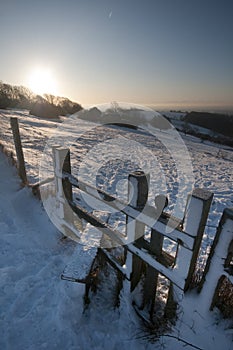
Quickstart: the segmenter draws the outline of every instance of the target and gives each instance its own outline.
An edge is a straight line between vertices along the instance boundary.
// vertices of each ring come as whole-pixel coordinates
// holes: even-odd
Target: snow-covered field
[[[177,206],[175,215],[182,218],[187,195],[193,187],[205,188],[214,193],[214,197],[205,234],[205,239],[202,254],[206,251],[213,238],[215,231],[224,208],[233,206],[233,174],[232,170],[233,160],[233,149],[218,144],[202,141],[196,137],[180,134],[185,144],[186,149],[182,151],[183,146],[180,141],[174,140],[171,152],[167,147],[166,140],[170,140],[169,130],[161,130],[162,139],[160,140],[153,135],[143,132],[116,128],[98,127],[98,136],[95,128],[85,132],[85,125],[69,123],[63,118],[63,123],[59,123],[29,116],[27,111],[1,111],[0,112],[0,142],[6,145],[8,149],[14,150],[13,142],[9,122],[9,116],[18,116],[29,182],[34,183],[39,180],[39,168],[42,155],[46,143],[53,144],[68,144],[71,150],[72,173],[95,185],[126,198],[127,194],[127,178],[130,171],[140,169],[149,171],[151,176],[150,183],[149,201],[152,205],[156,194],[163,193],[167,195],[169,200],[168,212],[174,213],[177,197],[182,198],[182,202]],[[177,165],[173,157],[180,154],[181,159],[177,158],[180,163]],[[181,173],[186,172],[183,179],[179,178],[179,167]],[[192,169],[185,169],[189,161]],[[179,139],[177,135],[171,137]],[[118,223],[122,219],[118,217]],[[81,159],[82,164],[79,168]]]
[[[153,344],[143,337],[147,334],[142,331],[142,326],[131,305],[126,286],[121,296],[121,304],[119,309],[113,309],[111,284],[103,283],[100,289],[93,298],[89,307],[83,314],[83,286],[59,280],[60,275],[75,249],[75,243],[71,241],[63,241],[60,234],[50,222],[40,202],[34,198],[27,188],[21,188],[15,169],[9,166],[5,157],[0,155],[0,191],[1,199],[0,208],[1,254],[0,258],[1,290],[0,299],[1,303],[0,320],[0,348],[5,349],[117,349],[182,349],[185,344],[174,338],[163,336]],[[205,187],[215,194],[206,232],[202,256],[212,239],[223,209],[228,206],[232,206],[233,180],[231,154],[231,150],[215,144],[201,143],[199,139],[182,135],[191,158],[195,183],[195,187]],[[224,349],[232,349],[232,336],[229,332],[229,321],[225,322],[221,321],[217,311],[203,315],[202,304],[202,297],[189,292],[180,305],[179,319],[169,335],[181,338],[203,349],[218,349],[224,345]],[[9,116],[18,116],[20,124],[20,128],[30,182],[36,182],[38,178],[38,167],[43,147],[57,124],[30,116],[24,112],[0,111],[0,142],[11,148],[12,139],[9,126]],[[108,128],[103,127],[99,132],[98,139],[106,142],[117,135],[137,142],[148,148],[157,158],[162,166],[169,203],[169,211],[173,211],[175,195],[178,189],[174,180],[177,176],[175,166],[169,154],[165,152],[163,145],[144,132],[130,132],[126,129]],[[110,191],[116,186],[120,193],[128,173],[133,167],[132,163],[122,162],[116,160],[108,163],[102,159],[102,166],[98,175],[98,185]],[[93,148],[93,138],[96,134],[94,130],[71,146],[73,172],[77,171],[77,160],[89,149]],[[152,177],[150,197],[151,202],[157,192],[155,186],[156,182]],[[141,158],[142,163],[136,165],[143,168],[146,159]],[[222,150],[230,157],[221,157]],[[90,165],[93,158],[89,157]],[[186,344],[187,349],[193,348]]]

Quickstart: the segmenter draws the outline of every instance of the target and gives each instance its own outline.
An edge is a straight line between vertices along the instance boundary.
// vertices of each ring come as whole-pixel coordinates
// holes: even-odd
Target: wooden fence
[[[163,276],[169,281],[166,305],[164,311],[165,315],[175,308],[192,284],[194,273],[213,194],[203,189],[196,189],[188,196],[184,217],[180,220],[165,213],[163,209],[167,199],[160,195],[155,198],[155,206],[148,205],[149,175],[142,172],[134,172],[128,176],[128,202],[123,201],[72,176],[70,160],[70,153],[66,148],[53,148],[55,184],[56,189],[55,193],[57,220],[65,235],[82,242],[82,219],[84,219],[94,227],[97,233],[98,240],[89,250],[78,244],[71,263],[66,267],[62,275],[63,279],[84,283],[86,289],[84,297],[88,298],[89,288],[95,285],[98,272],[97,259],[105,259],[116,269],[119,282],[118,294],[123,286],[123,280],[128,281],[132,293],[140,282],[142,286],[142,299],[135,302],[135,307],[138,313],[147,312],[153,322],[154,305],[156,293],[159,287],[159,275]],[[227,208],[223,212],[207,262],[202,279],[197,290],[202,293],[213,293],[206,305],[210,310],[218,304],[219,293],[223,280],[228,280],[233,286],[233,209]],[[11,124],[17,156],[19,174],[24,184],[27,184],[27,178],[17,119],[11,117]],[[104,200],[106,215],[96,215],[87,211],[75,201],[73,187],[80,193],[84,193],[87,198],[101,208]],[[117,210],[125,215],[126,232],[124,233],[113,229],[107,222],[112,209]],[[164,238],[171,240],[176,246],[176,252],[175,257],[165,250]],[[102,241],[108,241],[111,246],[122,246],[122,254],[120,259],[116,256],[114,248],[103,247]],[[149,227],[150,233],[149,238],[145,236],[145,227]],[[37,184],[32,187],[38,189],[41,184]],[[168,225],[172,225],[172,229],[168,231]]]
[[[163,202],[154,207],[148,204],[149,176],[141,172],[136,172],[129,175],[128,198],[128,203],[122,201],[103,191],[73,177],[71,173],[70,156],[69,150],[64,148],[54,149],[54,165],[57,189],[56,194],[57,205],[59,206],[60,223],[66,231],[68,236],[73,235],[81,239],[80,232],[73,224],[74,220],[67,209],[68,207],[81,218],[92,224],[100,233],[99,238],[99,246],[103,237],[107,237],[110,241],[120,245],[124,248],[124,259],[120,262],[114,255],[114,249],[100,248],[94,251],[86,272],[86,277],[79,278],[77,271],[77,266],[80,262],[80,258],[82,249],[78,249],[71,269],[67,266],[61,278],[85,283],[87,284],[86,297],[90,286],[90,281],[94,280],[92,273],[96,256],[101,255],[118,271],[118,277],[120,281],[124,278],[129,280],[131,293],[143,279],[142,298],[139,305],[135,304],[137,312],[147,311],[153,321],[155,296],[158,286],[158,275],[160,274],[170,281],[165,310],[165,316],[179,302],[192,283],[193,277],[213,194],[203,189],[195,189],[188,198],[183,220],[179,220],[163,212],[165,201],[159,198]],[[216,247],[221,233],[221,244],[225,246],[219,248],[223,254],[222,274],[215,273],[213,268],[212,274],[216,275],[214,280],[211,276],[211,290],[215,292],[209,307],[212,308],[215,302],[218,282],[223,274],[232,280],[225,268],[230,266],[232,262],[233,222],[233,209],[226,209],[219,225],[212,250]],[[107,211],[118,210],[125,215],[126,230],[125,234],[113,229],[110,225],[93,214],[89,213],[74,201],[72,187],[84,194],[88,200],[93,201],[101,206],[103,199]],[[170,255],[165,249],[163,244],[164,238],[168,238],[176,244],[176,252],[175,256]],[[200,287],[204,283],[213,253],[211,253]],[[145,226],[150,227],[150,239],[144,237]],[[173,230],[167,230],[168,225],[173,221]],[[158,220],[154,220],[157,215],[160,209]],[[75,265],[75,273],[71,272]],[[213,266],[219,262],[213,262]]]

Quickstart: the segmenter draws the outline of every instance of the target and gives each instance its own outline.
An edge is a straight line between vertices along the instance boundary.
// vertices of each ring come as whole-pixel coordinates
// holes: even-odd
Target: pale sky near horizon
[[[185,0],[94,0],[45,0],[35,1],[8,0],[0,2],[0,80],[12,84],[29,86],[30,75],[40,66],[41,71],[48,70],[56,86],[56,94],[68,97],[84,105],[115,101],[120,101],[151,105],[167,105],[233,106],[233,0],[197,0],[193,1]],[[49,82],[44,84],[50,89]],[[43,83],[43,73],[41,77]]]

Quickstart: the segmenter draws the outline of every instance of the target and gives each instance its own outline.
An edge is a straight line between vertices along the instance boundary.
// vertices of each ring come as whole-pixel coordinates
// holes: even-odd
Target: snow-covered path
[[[66,321],[60,322],[61,319],[69,318],[69,311],[80,306],[80,299],[78,292],[66,294],[66,288],[60,278],[60,274],[64,266],[66,258],[66,251],[69,256],[73,246],[62,243],[57,232],[44,213],[39,202],[33,197],[27,188],[22,189],[14,168],[9,166],[5,157],[0,153],[0,243],[1,247],[0,264],[0,303],[1,307],[0,316],[0,349],[60,349],[71,348],[72,337],[70,337],[70,329],[66,330]],[[73,323],[69,319],[69,326]],[[69,284],[68,289],[74,285]]]
[[[74,349],[145,349],[145,343],[141,344],[132,338],[138,330],[139,323],[123,303],[124,310],[122,319],[119,310],[114,310],[108,302],[109,289],[101,292],[96,297],[85,314],[83,314],[83,286],[73,283],[63,281],[59,278],[75,247],[75,242],[63,240],[49,220],[39,201],[33,197],[28,188],[21,188],[15,169],[9,165],[5,156],[0,153],[0,291],[0,348],[5,350]]]

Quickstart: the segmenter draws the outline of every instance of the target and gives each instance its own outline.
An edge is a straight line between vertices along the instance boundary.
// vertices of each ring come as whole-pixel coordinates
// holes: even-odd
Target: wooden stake
[[[18,165],[18,173],[24,185],[28,183],[27,178],[25,166],[24,156],[22,147],[20,135],[19,130],[18,119],[15,117],[11,117],[10,119],[11,127],[13,135],[14,142],[15,146],[17,159]]]
[[[151,267],[152,266],[147,266],[146,276],[144,286],[143,304],[142,306],[143,308],[147,307],[149,311],[151,319],[152,321],[153,319],[153,313],[154,309],[156,292],[157,288],[158,280],[158,275],[159,275],[158,271]],[[152,229],[151,232],[151,237],[150,246],[149,248],[150,252],[158,258],[160,257],[162,252],[163,242],[164,236]]]
[[[184,222],[184,231],[194,236],[195,238],[193,251],[187,276],[186,281],[185,287],[185,291],[188,289],[192,280],[194,271],[195,271],[196,263],[198,256],[202,240],[205,227],[208,217],[210,207],[213,197],[213,193],[203,189],[195,189],[190,197],[188,198],[186,210]]]
[[[131,206],[138,210],[142,210],[147,202],[148,197],[149,185],[149,175],[145,175],[145,173],[141,171],[137,171],[131,174],[130,174],[128,178],[129,182],[128,193],[128,198]],[[127,237],[129,237],[132,242],[136,241],[137,245],[140,245],[140,241],[144,239],[145,225],[139,222],[135,219],[129,218],[128,216],[126,217]],[[135,255],[133,255],[129,260],[131,264],[131,291],[133,291],[137,285],[141,277],[143,266],[143,262],[140,258]],[[132,254],[128,252],[127,254]]]

